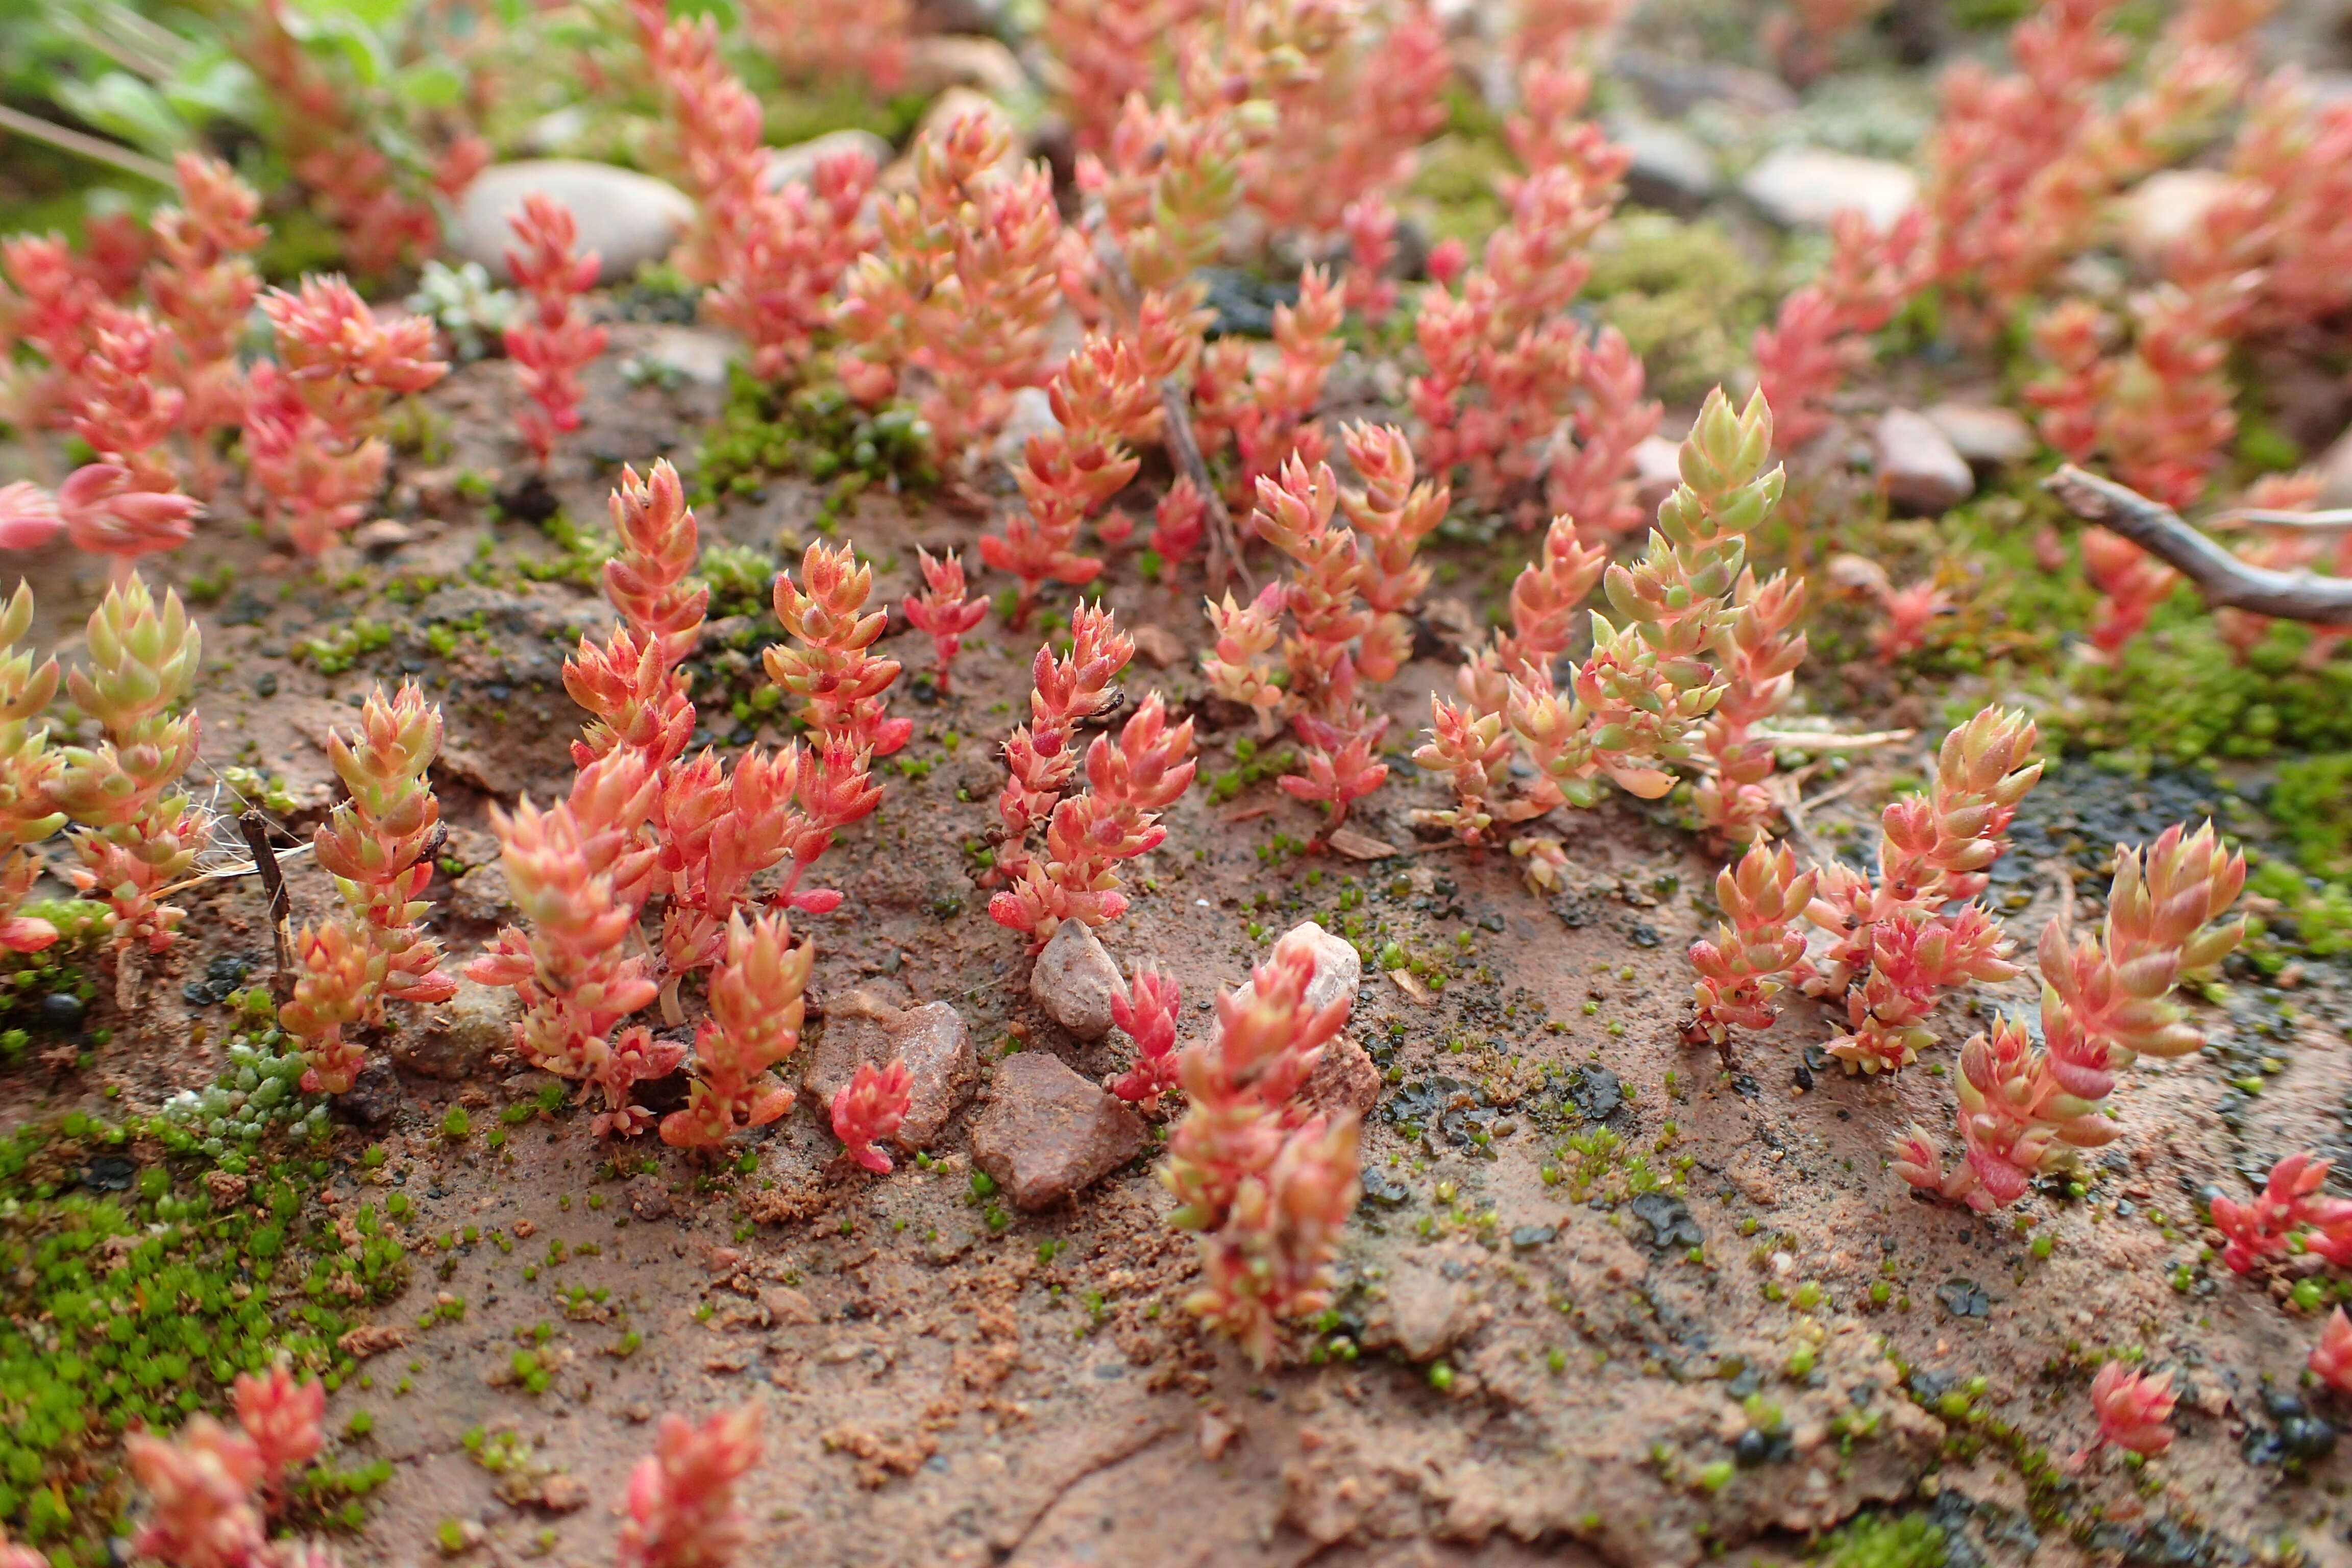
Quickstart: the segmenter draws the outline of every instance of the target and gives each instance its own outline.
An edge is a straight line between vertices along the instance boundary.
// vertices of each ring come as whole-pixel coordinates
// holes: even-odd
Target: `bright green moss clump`
[[[1857,1519],[1825,1541],[1827,1568],[1943,1568],[1948,1557],[1943,1529],[1916,1514],[1896,1517],[1880,1515]]]
[[[389,1298],[405,1279],[404,1251],[372,1204],[350,1216],[351,1245],[310,1200],[328,1167],[308,1150],[235,1152],[246,1190],[205,1185],[212,1161],[153,1157],[158,1146],[179,1156],[195,1153],[202,1131],[158,1119],[126,1129],[73,1112],[53,1124],[0,1138],[0,1521],[49,1552],[52,1563],[102,1563],[129,1496],[116,1459],[118,1435],[133,1422],[168,1432],[198,1410],[221,1410],[235,1375],[265,1368],[281,1352],[332,1388],[357,1368],[336,1346],[360,1304]],[[389,1478],[388,1467],[338,1470],[322,1466],[304,1478],[296,1508],[312,1527],[361,1522],[358,1498]]]
[[[931,483],[929,426],[911,410],[896,405],[870,414],[853,401],[835,380],[818,380],[791,390],[763,385],[739,366],[731,372],[728,405],[706,438],[698,468],[701,500],[729,491],[750,493],[773,475],[798,474],[834,487],[818,521],[821,529],[859,491],[877,483],[891,489]]]

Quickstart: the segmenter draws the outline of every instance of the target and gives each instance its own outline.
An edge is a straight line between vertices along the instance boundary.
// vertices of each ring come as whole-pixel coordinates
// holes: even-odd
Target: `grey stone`
[[[421,1031],[399,1035],[393,1043],[392,1055],[399,1066],[412,1072],[446,1081],[463,1081],[476,1075],[489,1054],[510,1048],[520,1010],[516,992],[509,987],[491,987],[460,977],[454,995],[427,1013]]]
[[[965,87],[1000,98],[1013,98],[1025,89],[1028,79],[1018,58],[1002,42],[993,37],[953,34],[919,37],[909,39],[906,65],[907,87],[913,92],[927,95],[952,87]]]
[[[1332,1117],[1349,1111],[1360,1119],[1369,1116],[1377,1104],[1381,1082],[1379,1068],[1363,1047],[1349,1036],[1341,1035],[1328,1043],[1306,1083],[1300,1089],[1298,1098],[1310,1113]]]
[[[1960,457],[1975,468],[2000,468],[2026,461],[2039,447],[2032,425],[2014,411],[1996,405],[1942,402],[1924,409],[1925,416],[1940,431]]]
[[[1352,942],[1328,931],[1313,920],[1296,925],[1285,937],[1303,932],[1313,944],[1316,954],[1316,972],[1303,1000],[1310,1010],[1318,1011],[1343,998],[1352,1005],[1361,981],[1361,958]],[[1253,984],[1246,981],[1241,989],[1244,996],[1253,991]]]
[[[657,1175],[641,1174],[627,1182],[625,1191],[630,1212],[639,1221],[650,1222],[667,1217],[672,1213],[672,1198],[667,1187]]]
[[[1937,514],[1968,499],[1976,487],[1973,472],[1941,430],[1924,416],[1909,409],[1893,408],[1882,415],[1875,428],[1874,442],[1879,481],[1890,502],[1898,509],[1930,515]]]
[[[1031,994],[1045,1011],[1075,1037],[1087,1041],[1101,1039],[1112,1026],[1110,1001],[1121,983],[1118,967],[1093,932],[1079,921],[1065,920],[1034,961],[1030,984]]]
[[[770,191],[811,180],[816,164],[824,159],[845,153],[862,151],[867,153],[877,169],[887,165],[893,154],[890,143],[875,132],[853,127],[837,130],[792,146],[771,151],[764,183]]]
[[[2318,467],[2322,479],[2322,489],[2315,505],[2322,509],[2352,508],[2352,428],[2348,428],[2326,447],[2318,460]]]
[[[1477,1303],[1466,1281],[1447,1279],[1436,1266],[1408,1256],[1395,1263],[1385,1289],[1385,1296],[1368,1317],[1364,1342],[1368,1350],[1395,1349],[1412,1362],[1426,1363],[1454,1348],[1483,1323],[1489,1310]]]
[[[1643,49],[1621,47],[1610,56],[1610,74],[1632,82],[1654,115],[1677,120],[1703,103],[1720,103],[1747,115],[1768,117],[1791,112],[1801,106],[1797,93],[1777,78],[1757,69],[1727,64],[1693,62]]]
[[[835,1094],[849,1084],[861,1062],[883,1068],[895,1058],[905,1061],[912,1079],[909,1106],[892,1141],[908,1152],[936,1144],[951,1117],[971,1100],[978,1081],[978,1060],[968,1027],[953,1007],[941,1001],[904,1011],[861,990],[829,1004],[803,1075],[803,1086],[818,1108],[829,1107]]]
[[[474,866],[453,884],[449,904],[450,911],[461,919],[486,923],[499,923],[509,918],[516,910],[502,866],[495,863]]]
[[[1140,1152],[1145,1142],[1144,1123],[1126,1106],[1047,1052],[1030,1050],[1007,1058],[997,1069],[993,1100],[971,1127],[970,1148],[973,1163],[995,1180],[1015,1205],[1026,1211],[1045,1207],[1101,1178]]]
[[[495,164],[484,170],[458,196],[447,246],[460,258],[479,263],[501,282],[511,281],[503,253],[513,238],[509,222],[530,195],[542,194],[569,208],[578,225],[580,248],[599,255],[599,281],[610,283],[632,277],[641,265],[665,258],[694,216],[694,204],[682,191],[652,176],[603,163],[566,159],[542,159]]]
[[[1801,145],[1779,148],[1752,167],[1740,182],[1740,193],[1768,218],[1785,227],[1826,229],[1840,211],[1858,208],[1878,229],[1887,227],[1916,201],[1918,187],[1917,174],[1902,164]]]
[[[367,1126],[377,1126],[387,1122],[399,1109],[404,1098],[399,1079],[391,1063],[372,1056],[355,1076],[352,1089],[332,1099],[335,1113],[350,1121]]]
[[[1677,125],[1636,116],[1621,116],[1609,122],[1610,138],[1632,153],[1625,181],[1628,197],[1638,205],[1685,215],[1695,212],[1717,193],[1721,180],[1715,153],[1701,141]]]
[[[2232,183],[2231,176],[2220,170],[2187,168],[2158,171],[2138,184],[2121,201],[2119,240],[2126,254],[2138,267],[2152,271],[2158,269],[2173,246],[2197,227]]]
[[[739,341],[727,334],[706,329],[671,324],[656,328],[637,349],[635,357],[643,364],[669,372],[685,382],[706,386],[725,386],[730,364],[739,353]]]

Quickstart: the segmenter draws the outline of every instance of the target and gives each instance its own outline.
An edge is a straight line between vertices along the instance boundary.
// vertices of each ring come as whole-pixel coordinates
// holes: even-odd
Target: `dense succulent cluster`
[[[1311,1112],[1298,1095],[1324,1050],[1346,1020],[1350,1000],[1343,996],[1318,1009],[1307,1002],[1316,972],[1315,944],[1306,932],[1292,931],[1242,989],[1216,999],[1217,1033],[1180,1051],[1175,1074],[1187,1098],[1188,1111],[1171,1137],[1161,1179],[1179,1202],[1172,1224],[1201,1234],[1203,1282],[1188,1304],[1206,1323],[1233,1337],[1260,1367],[1274,1358],[1282,1344],[1285,1322],[1318,1312],[1328,1302],[1329,1267],[1340,1232],[1358,1202],[1358,1121],[1351,1112],[1332,1116]]]

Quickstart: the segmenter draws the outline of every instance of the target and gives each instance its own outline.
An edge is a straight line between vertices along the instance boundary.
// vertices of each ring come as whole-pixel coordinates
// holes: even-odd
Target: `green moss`
[[[1408,195],[1424,219],[1431,240],[1459,239],[1475,252],[1489,234],[1501,226],[1507,213],[1496,184],[1516,168],[1507,149],[1490,135],[1468,135],[1447,133],[1422,150]]]
[[[770,614],[772,591],[778,566],[773,557],[752,547],[723,544],[703,549],[698,563],[697,575],[710,590],[709,619],[718,620],[740,615],[761,619]]]
[[[1694,400],[1748,362],[1749,336],[1764,318],[1763,279],[1724,231],[1712,223],[1687,223],[1660,213],[1628,214],[1605,230],[1593,247],[1593,270],[1585,292],[1598,301],[1602,321],[1616,327],[1649,366],[1651,391],[1672,401]]]
[[[2307,629],[2277,624],[2242,661],[2234,657],[2202,607],[2185,591],[2158,610],[2148,631],[2126,648],[2115,669],[2084,679],[2085,692],[2104,701],[2104,709],[2081,726],[2077,738],[2091,748],[2137,749],[2185,763],[2210,755],[2258,761],[2278,751],[2352,751],[2352,661],[2338,659],[2310,668],[2301,658],[2310,641]]]
[[[298,660],[310,662],[321,675],[335,675],[348,671],[360,658],[388,647],[393,637],[393,627],[362,617],[336,626],[319,637],[296,644],[291,654]]]
[[[2296,858],[2307,870],[2323,875],[2352,874],[2352,752],[2335,752],[2304,757],[2280,763],[2265,805],[2266,815],[2294,848]]]
[[[1948,1556],[1942,1528],[1916,1514],[1896,1517],[1881,1515],[1859,1518],[1824,1542],[1827,1568],[1943,1568]]]
[[[913,410],[896,404],[872,413],[856,405],[835,380],[822,376],[797,387],[763,385],[738,365],[731,373],[730,395],[718,425],[708,433],[698,466],[698,500],[709,500],[724,492],[751,493],[771,475],[799,474],[834,487],[816,522],[821,531],[827,530],[833,516],[862,489],[877,483],[894,489],[931,484],[929,427]]]
[[[220,1411],[236,1374],[265,1368],[282,1352],[301,1373],[331,1379],[352,1368],[335,1348],[353,1300],[385,1300],[405,1280],[404,1255],[371,1205],[360,1205],[351,1249],[312,1200],[325,1164],[273,1146],[244,1164],[250,1184],[242,1201],[222,1209],[202,1179],[213,1162],[195,1157],[196,1139],[183,1124],[160,1119],[115,1127],[78,1112],[0,1139],[0,1403],[11,1416],[0,1437],[0,1520],[60,1561],[103,1562],[129,1497],[119,1466],[118,1435],[133,1422],[167,1431],[198,1411]],[[302,1478],[289,1520],[306,1530],[362,1522],[355,1500],[390,1477],[388,1466],[342,1473],[321,1466]],[[113,1188],[116,1162],[128,1163],[134,1140],[171,1152]]]

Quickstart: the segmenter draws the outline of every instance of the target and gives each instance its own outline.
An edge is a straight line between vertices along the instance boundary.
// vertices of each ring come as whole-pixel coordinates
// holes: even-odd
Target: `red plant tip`
[[[872,586],[872,567],[857,561],[854,543],[833,547],[820,541],[810,544],[802,562],[805,592],[785,572],[777,575],[772,596],[776,616],[799,647],[774,645],[763,652],[763,663],[772,681],[804,700],[803,714],[813,728],[875,756],[887,756],[902,747],[912,731],[911,720],[886,718],[886,692],[901,670],[897,660],[874,657],[868,650],[884,630],[888,617],[885,610],[864,611]]]
[[[1177,982],[1152,968],[1139,970],[1131,983],[1114,991],[1110,1003],[1113,1024],[1129,1037],[1136,1052],[1135,1063],[1126,1073],[1108,1081],[1106,1086],[1120,1099],[1154,1108],[1160,1096],[1177,1083],[1177,1019],[1181,998]]]
[[[674,1414],[662,1417],[654,1454],[640,1462],[630,1479],[616,1558],[618,1568],[726,1568],[743,1547],[747,1523],[734,1496],[736,1485],[761,1458],[760,1412],[756,1405],[714,1414],[698,1426]]]
[[[860,1062],[850,1082],[836,1091],[830,1108],[831,1126],[848,1157],[873,1173],[887,1173],[893,1169],[891,1159],[874,1144],[895,1135],[911,1102],[912,1077],[903,1059],[894,1059],[886,1069],[877,1071],[871,1062]]]
[[[45,1554],[31,1547],[8,1541],[5,1529],[0,1529],[0,1568],[50,1568],[48,1560]]]
[[[2323,1191],[2331,1163],[2306,1152],[2283,1157],[2271,1171],[2263,1191],[2244,1203],[2221,1194],[2211,1201],[2212,1223],[2226,1237],[2222,1261],[2236,1273],[2250,1272],[2259,1260],[2284,1255],[2294,1234],[2304,1226],[2314,1227],[2308,1248],[2332,1260],[2352,1257],[2352,1202],[2326,1195]]]
[[[342,1028],[361,1019],[372,987],[371,959],[363,940],[338,921],[317,928],[305,926],[295,938],[295,955],[300,969],[291,998],[279,1008],[279,1025],[303,1049],[307,1063],[301,1084],[311,1093],[349,1093],[366,1058],[362,1047],[342,1037]]]
[[[1180,1204],[1171,1223],[1201,1233],[1205,1285],[1187,1303],[1203,1321],[1233,1336],[1257,1365],[1265,1365],[1279,1350],[1283,1321],[1318,1310],[1328,1302],[1328,1267],[1339,1234],[1359,1196],[1357,1119],[1310,1116],[1297,1096],[1326,1047],[1344,1022],[1352,998],[1343,994],[1318,1011],[1306,1004],[1317,970],[1316,941],[1303,929],[1286,935],[1244,988],[1217,999],[1217,1035],[1180,1052],[1177,1074],[1189,1103],[1160,1175]]]
[[[815,952],[810,943],[793,947],[788,918],[782,911],[746,919],[740,910],[729,915],[722,952],[709,984],[710,1015],[696,1034],[697,1075],[686,1107],[662,1119],[661,1139],[676,1147],[718,1148],[739,1128],[771,1123],[790,1109],[794,1096],[772,1070],[796,1048],[805,1012],[804,994]]]
[[[1937,617],[1950,613],[1955,606],[1950,594],[1931,580],[1899,588],[1889,587],[1879,596],[1885,620],[1873,633],[1873,653],[1881,663],[1887,663],[1927,646],[1928,628]]]
[[[249,1568],[265,1559],[268,1547],[264,1519],[255,1497],[268,1473],[261,1453],[250,1438],[225,1428],[206,1415],[194,1416],[170,1442],[136,1431],[123,1439],[127,1467],[148,1498],[148,1511],[131,1540],[131,1554],[173,1564],[174,1568]]]
[[[57,497],[32,481],[16,481],[0,487],[0,549],[17,550],[35,548],[55,535],[66,522]]]
[[[2352,1394],[2352,1322],[2340,1306],[2334,1309],[2323,1327],[2320,1339],[2309,1353],[2307,1364],[2310,1371],[2338,1394]]]
[[[325,1444],[320,1424],[324,1411],[326,1389],[320,1381],[297,1382],[286,1365],[281,1363],[261,1376],[242,1373],[234,1380],[233,1395],[238,1423],[247,1437],[252,1441],[268,1472],[282,1476],[293,1471],[317,1455]]]
[[[709,588],[692,584],[689,576],[698,554],[698,528],[674,467],[666,459],[656,459],[643,479],[627,465],[610,496],[609,509],[622,549],[603,568],[605,596],[641,638],[658,639],[665,665],[675,665],[693,651],[708,605]]]
[[[75,545],[88,552],[111,555],[124,564],[141,555],[172,549],[192,538],[194,519],[203,510],[197,500],[169,489],[152,489],[122,466],[101,462],[83,465],[70,474],[56,494],[55,508]],[[40,527],[37,511],[23,531],[31,534]]]
[[[509,222],[517,242],[504,252],[510,273],[530,300],[524,313],[502,335],[526,402],[518,420],[522,436],[543,469],[557,436],[578,428],[583,394],[578,374],[604,351],[609,337],[604,328],[591,324],[577,298],[596,281],[599,259],[595,253],[576,254],[577,230],[572,213],[545,195],[533,193]]]
[[[2176,1404],[2170,1371],[2151,1377],[2127,1368],[2121,1361],[2110,1361],[2101,1367],[2092,1384],[2091,1399],[2099,1422],[2099,1441],[2148,1458],[2161,1453],[2170,1447],[2175,1435],[2168,1424]]]
[[[407,316],[388,323],[379,319],[343,278],[305,276],[294,292],[273,289],[262,297],[262,308],[274,331],[281,364],[315,412],[341,430],[377,414],[387,396],[419,394],[440,381],[449,367],[434,357],[434,329],[429,318]]]
[[[1805,942],[1800,926],[1818,880],[1814,872],[1799,873],[1790,849],[1753,844],[1735,868],[1728,866],[1717,874],[1715,894],[1723,914],[1713,941],[1694,942],[1688,959],[1700,977],[1694,986],[1697,1026],[1708,1040],[1721,1045],[1734,1027],[1759,1030],[1769,1027],[1777,1014],[1769,1000],[1786,987],[1783,979],[1803,956]]]
[[[967,601],[967,587],[962,563],[955,552],[948,552],[943,559],[935,559],[919,547],[919,563],[927,586],[924,593],[907,596],[902,605],[908,623],[932,638],[940,689],[949,689],[952,662],[960,651],[961,637],[977,626],[987,614],[986,600]]]

